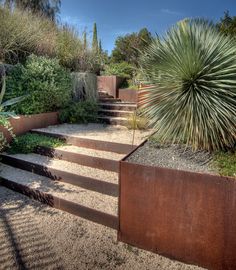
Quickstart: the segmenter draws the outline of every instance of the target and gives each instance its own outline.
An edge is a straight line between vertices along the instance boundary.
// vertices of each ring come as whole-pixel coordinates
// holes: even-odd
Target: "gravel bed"
[[[118,154],[113,152],[103,151],[87,148],[73,146],[71,145],[67,146],[62,146],[55,148],[57,149],[69,152],[81,154],[90,156],[94,157],[98,157],[107,159],[116,160],[121,160],[124,156],[124,154]]]
[[[10,156],[31,162],[41,165],[60,170],[71,173],[76,174],[87,177],[94,178],[98,180],[100,180],[113,183],[118,183],[118,174],[114,172],[99,169],[86,166],[84,166],[74,163],[62,160],[57,159],[53,159],[49,157],[35,154],[31,153],[33,154],[22,154],[8,155]]]
[[[51,126],[41,129],[37,129],[43,131],[62,134],[71,135],[80,137],[84,137],[98,140],[114,142],[121,143],[132,144],[133,140],[133,132],[134,134],[134,144],[138,144],[151,134],[152,130],[146,130],[142,131],[140,130],[136,130],[135,133],[127,128],[123,126],[117,126],[98,124],[90,124],[86,125],[82,124],[64,124],[60,125]]]
[[[45,192],[63,199],[100,211],[117,216],[118,198],[110,196],[96,192],[85,189],[69,184],[51,180],[51,179],[41,176],[22,170],[10,167],[6,165],[0,164],[0,176],[12,181],[22,184],[28,187],[36,189],[40,191]]]
[[[194,152],[189,148],[186,149],[184,146],[176,145],[157,146],[157,145],[149,141],[146,143],[132,154],[127,160],[131,162],[146,165],[155,166],[166,167],[174,169],[206,173],[217,173],[210,167],[211,160],[211,156],[208,152],[204,151],[198,151]]]
[[[15,193],[0,186],[0,269],[9,269],[13,270],[26,269],[30,270],[35,269],[47,269],[83,270],[118,269],[123,270],[127,269],[142,270],[202,270],[203,268],[184,264],[143,250],[138,249],[122,243],[117,243],[116,238],[116,231],[58,210],[50,208],[19,194]]]

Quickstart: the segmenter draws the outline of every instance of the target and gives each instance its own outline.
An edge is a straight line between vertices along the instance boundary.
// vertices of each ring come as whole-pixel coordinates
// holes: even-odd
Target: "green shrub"
[[[57,59],[49,59],[45,57],[30,56],[27,60],[25,65],[18,64],[12,71],[10,75],[7,79],[7,85],[6,98],[13,98],[24,95],[28,95],[24,101],[11,107],[17,114],[32,114],[55,111],[66,106],[71,99],[72,89],[70,73],[60,66]]]
[[[10,146],[9,150],[8,148],[8,153],[13,154],[21,153],[24,154],[33,153],[38,146],[42,146],[50,148],[54,148],[65,145],[65,143],[63,140],[43,135],[31,133],[27,133],[18,137],[16,137]]]
[[[106,66],[105,67],[105,71],[104,69],[103,75],[111,76],[113,75],[121,77],[128,79],[130,79],[132,76],[134,71],[134,67],[130,64],[126,62],[122,62],[120,63],[112,63]]]
[[[141,60],[141,64],[144,76],[153,86],[149,91],[144,91],[144,96],[141,103],[146,116],[154,127],[162,141],[171,141],[177,143],[182,141],[196,149],[205,149],[211,151],[230,148],[234,147],[236,140],[236,57],[236,46],[232,39],[220,33],[216,27],[203,20],[186,20],[179,23],[168,31],[167,36],[163,39],[157,38],[143,54]]]
[[[69,106],[66,108],[60,111],[59,116],[60,121],[63,123],[82,123],[97,122],[98,112],[98,104],[94,101],[81,101],[83,102],[74,103]]]

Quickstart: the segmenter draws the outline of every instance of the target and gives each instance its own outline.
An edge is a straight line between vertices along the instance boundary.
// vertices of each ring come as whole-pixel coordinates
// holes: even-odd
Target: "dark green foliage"
[[[71,104],[66,108],[59,112],[59,118],[62,123],[82,123],[97,122],[98,110],[98,105],[96,102],[92,101],[82,101],[84,102],[73,103]]]
[[[134,67],[130,64],[126,62],[122,62],[120,63],[112,63],[106,66],[103,74],[106,75],[111,76],[109,75],[114,75],[128,79],[130,79],[132,76],[134,71]]]
[[[140,51],[142,51],[150,44],[152,40],[152,36],[150,32],[145,28],[143,28],[137,33],[128,34],[124,36],[119,36],[116,41],[114,50],[112,52],[112,56],[111,61],[115,63],[125,61],[129,63],[137,66],[138,64],[138,60],[140,53]]]
[[[98,52],[98,45],[99,47],[98,42],[98,41],[97,26],[95,22],[94,24],[93,33],[92,48],[93,52],[96,53]]]
[[[236,16],[230,16],[228,11],[226,11],[223,18],[221,18],[219,24],[218,22],[217,26],[221,32],[227,35],[234,36],[236,37]]]
[[[12,70],[11,75],[7,79],[7,89],[5,97],[7,99],[27,95],[25,100],[18,104],[11,106],[11,110],[13,110],[19,114],[32,114],[55,111],[66,106],[71,99],[71,92],[72,90],[70,73],[60,66],[58,60],[42,57],[30,56],[23,67],[23,65],[19,64]]]
[[[17,137],[16,137],[8,150],[8,153],[13,154],[21,153],[24,154],[33,153],[38,146],[42,146],[50,148],[53,148],[65,145],[65,141],[55,138],[38,134],[28,133],[27,134]]]
[[[4,0],[3,2],[6,7],[11,8],[15,6],[21,9],[30,11],[35,14],[42,15],[48,18],[53,21],[55,21],[56,16],[60,11],[61,4],[61,0],[13,0]]]

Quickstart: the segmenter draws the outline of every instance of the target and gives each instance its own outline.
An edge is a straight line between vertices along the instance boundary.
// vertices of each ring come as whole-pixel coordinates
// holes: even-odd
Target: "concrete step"
[[[126,111],[135,111],[137,109],[137,105],[134,103],[126,103],[124,102],[120,103],[122,102],[116,103],[101,103],[103,102],[99,103],[99,105],[102,109],[109,110],[114,110],[119,111],[117,110]]]
[[[133,112],[132,111],[112,110],[106,109],[102,109],[100,110],[99,111],[99,115],[104,116],[122,117],[127,118],[125,117],[129,117],[133,115]]]
[[[92,191],[76,186],[56,181],[52,181],[50,178],[42,176],[6,165],[2,164],[0,166],[0,184],[10,189],[23,194],[35,200],[37,200],[52,207],[62,210],[81,217],[117,230],[118,225],[117,210],[118,203],[117,198]]]
[[[74,185],[83,188],[93,191],[112,196],[118,196],[118,174],[114,172],[93,168],[62,160],[55,159],[40,155],[36,154],[18,154],[14,155],[2,154],[1,157],[1,162],[8,165],[44,176],[54,180],[56,180]]]
[[[118,117],[104,116],[100,116],[98,117],[99,121],[103,122],[101,123],[111,124],[109,125],[114,125],[127,126],[128,122],[127,118],[122,117]]]
[[[135,146],[131,145],[132,144],[121,143],[117,143],[115,142],[98,140],[86,137],[79,136],[67,135],[63,133],[58,133],[47,131],[40,129],[35,129],[30,132],[35,133],[58,138],[65,140],[66,143],[76,146],[86,148],[94,149],[104,151],[112,152],[122,154],[127,154],[134,149]]]
[[[112,152],[97,150],[69,145],[67,146],[63,146],[52,149],[47,147],[38,147],[35,151],[35,153],[46,156],[75,163],[82,165],[100,169],[105,170],[117,172],[119,171],[119,162],[124,156],[124,154],[119,154]]]

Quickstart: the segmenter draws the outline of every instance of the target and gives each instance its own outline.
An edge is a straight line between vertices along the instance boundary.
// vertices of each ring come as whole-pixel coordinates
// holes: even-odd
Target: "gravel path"
[[[96,210],[117,216],[118,209],[118,198],[96,192],[66,183],[61,182],[52,180],[48,178],[19,169],[14,168],[14,169],[10,166],[0,164],[0,176],[7,179],[34,189],[51,194],[51,195],[88,207]]]
[[[121,126],[117,126],[98,124],[90,124],[86,125],[82,124],[61,124],[63,125],[50,126],[46,128],[40,129],[39,130],[55,133],[70,135],[89,138],[98,140],[122,143],[132,144],[133,138],[133,130],[130,130],[126,127]],[[146,130],[142,131],[138,130],[135,131],[134,144],[138,144],[151,134],[152,130]]]
[[[162,257],[121,243],[117,243],[115,231],[105,227],[82,219],[58,210],[50,208],[32,200],[22,195],[15,193],[0,186],[0,269],[12,270],[27,269],[31,270],[46,269],[86,270],[95,269],[111,269],[154,270],[199,270],[203,268],[191,266]]]
[[[149,141],[146,143],[131,155],[127,160],[135,163],[154,166],[166,167],[175,169],[182,170],[197,172],[212,173],[216,173],[210,166],[211,157],[209,153],[204,151],[200,151],[194,152],[190,149],[186,149],[178,145],[164,146],[158,146]]]

